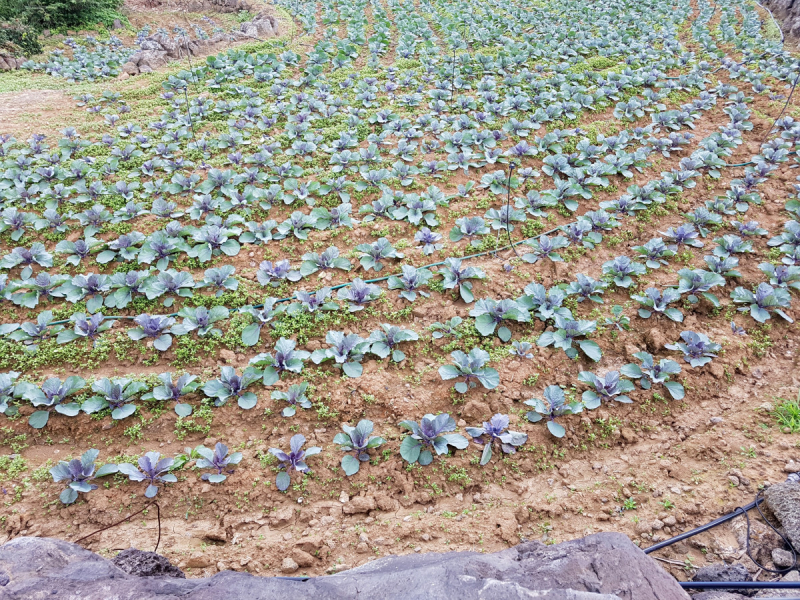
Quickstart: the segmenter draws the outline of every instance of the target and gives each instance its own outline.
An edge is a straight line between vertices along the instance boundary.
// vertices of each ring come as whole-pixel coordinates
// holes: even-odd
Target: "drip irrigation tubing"
[[[161,524],[160,507],[157,502],[153,501],[147,503],[138,511],[112,524],[97,530],[78,539],[73,543],[78,543],[101,532],[108,530],[121,524],[140,514],[150,507],[155,506],[157,510],[158,530],[158,536],[156,545],[153,552],[156,552],[160,544],[161,536]]]
[[[723,589],[792,589],[800,591],[800,582],[785,581],[769,582],[748,581],[738,582],[717,582],[703,581],[701,582],[679,582],[682,588],[714,590]]]
[[[765,516],[759,505],[764,501],[759,490],[754,501],[706,524],[644,549],[646,555],[709,530],[738,516],[745,516],[747,528],[745,540],[745,553],[760,570],[781,575],[787,574],[798,566],[798,553],[792,544]],[[791,551],[793,558],[793,564],[789,567],[781,569],[771,569],[761,564],[753,557],[750,546],[751,526],[748,511],[754,508],[757,509],[762,519],[782,540]],[[683,588],[700,589],[794,589],[800,591],[800,582],[781,581],[777,582],[767,582],[752,581],[748,582],[679,582]]]
[[[560,226],[531,237],[501,247],[486,251],[461,257],[455,257],[461,260],[468,260],[488,255],[495,255],[500,252],[511,249],[518,245],[541,238],[543,236],[555,233],[562,230]],[[377,283],[388,280],[391,277],[401,276],[403,272],[364,281],[367,284]],[[417,267],[420,269],[428,269],[439,266],[446,265],[446,260]],[[131,320],[135,318],[134,316],[120,316],[113,315],[103,317],[108,320],[112,320],[127,319]],[[352,281],[350,281],[330,287],[330,291],[334,291],[352,285]],[[296,296],[281,298],[276,300],[274,304],[289,302],[293,300],[298,300]],[[68,319],[66,320],[54,321],[48,324],[48,326],[54,326],[67,324],[72,321]],[[164,315],[160,315],[166,317],[174,317],[179,316],[177,312]],[[263,308],[264,304],[255,304],[251,308]],[[317,291],[313,291],[309,294],[315,294]]]
[[[517,252],[515,246],[521,244],[538,239],[543,236],[562,230],[562,227],[557,227],[538,235],[515,242],[511,241],[510,232],[510,218],[506,228],[509,239],[509,244],[499,248],[458,258],[462,260],[467,260],[491,254],[496,257],[497,253],[510,249],[513,250],[515,255],[519,257]],[[367,285],[388,280],[390,277],[402,275],[402,273],[391,275],[364,281]],[[784,107],[780,114],[784,113],[800,77],[799,71],[792,86],[790,94]],[[133,316],[119,315],[107,316],[104,319],[115,320],[122,320],[120,319],[132,320],[136,318]],[[754,161],[734,164],[725,164],[720,166],[734,168],[747,166],[755,164]],[[46,326],[50,327],[67,324],[72,321],[69,319],[51,322]],[[507,207],[510,200],[510,178],[515,164],[511,163],[508,170],[509,188],[508,192]],[[330,291],[334,291],[352,285],[352,281],[330,287]],[[297,299],[295,295],[290,297],[276,299],[275,304],[285,303]],[[419,267],[423,269],[427,269],[446,264],[442,260],[441,262],[433,263]],[[768,54],[764,53],[758,56],[749,59],[737,64],[745,64]],[[177,312],[162,315],[168,318],[179,316]],[[263,308],[264,304],[257,304],[250,307],[257,309]],[[192,133],[194,138],[194,126],[190,115],[189,120],[192,127]],[[767,132],[767,138],[774,128],[774,122]],[[190,64],[190,72],[196,80],[196,75]],[[787,155],[796,155],[799,151],[791,151]],[[255,36],[249,36],[257,39],[262,42],[266,42],[269,40],[263,40]],[[665,79],[679,79],[679,77],[665,77]],[[712,73],[723,68],[723,65],[712,71]],[[715,2],[714,7],[713,15],[717,8]],[[294,23],[292,19],[293,33],[294,33]],[[186,96],[186,85],[183,90]],[[498,229],[498,243],[500,231]],[[188,96],[187,99],[186,97],[188,112]],[[311,295],[317,292],[312,290]],[[761,145],[765,142],[762,140]],[[186,18],[185,13],[183,18]]]

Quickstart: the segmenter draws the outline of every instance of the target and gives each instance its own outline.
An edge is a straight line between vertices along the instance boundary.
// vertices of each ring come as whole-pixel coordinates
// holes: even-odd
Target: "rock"
[[[303,551],[312,555],[317,552],[322,548],[324,542],[320,536],[309,536],[302,539],[295,543],[295,547]]]
[[[621,430],[621,434],[624,440],[629,443],[633,443],[638,441],[638,437],[635,432],[631,428],[627,427],[623,427]]]
[[[780,548],[776,548],[772,550],[771,557],[774,565],[780,569],[786,569],[794,566],[795,560],[791,552]]]
[[[130,61],[123,64],[121,68],[122,72],[131,75],[135,75],[139,74],[139,68],[137,64],[131,61]]]
[[[635,526],[636,533],[641,535],[650,533],[653,529],[652,524],[646,521],[639,521]]]
[[[293,551],[290,560],[294,560],[297,565],[304,568],[313,566],[315,563],[315,558],[310,554],[296,547]]]
[[[369,553],[370,549],[367,543],[365,542],[361,542],[357,544],[356,548],[356,552],[360,554],[364,554]]]
[[[191,556],[184,562],[184,566],[190,568],[206,568],[212,565],[213,562],[210,556],[202,553],[196,553]]]
[[[121,552],[111,560],[113,564],[129,574],[141,577],[160,576],[164,576],[178,578],[185,578],[184,573],[179,569],[171,564],[167,558],[154,552],[144,551],[133,548],[130,548]]]
[[[752,578],[745,566],[739,563],[725,564],[727,563],[716,563],[699,568],[692,580],[696,582],[743,582],[752,581]],[[734,593],[748,595],[749,590],[742,588],[727,590],[714,590],[717,591],[728,591]]]
[[[227,535],[225,530],[215,521],[209,521],[197,521],[193,523],[191,528],[187,534],[191,537],[203,540],[227,542]]]
[[[163,51],[162,46],[157,42],[150,39],[144,39],[140,44],[140,48],[144,51]]]
[[[284,507],[279,509],[270,516],[270,524],[275,527],[283,527],[294,521],[294,511],[292,507]]]
[[[222,349],[219,353],[220,358],[228,364],[232,363],[236,360],[236,356],[233,351],[226,349]]]
[[[283,558],[281,565],[281,572],[286,573],[293,573],[299,569],[299,565],[295,560],[290,557]]]
[[[461,415],[473,420],[488,420],[491,416],[491,411],[489,406],[483,402],[475,400],[471,400],[464,405]]]
[[[399,504],[395,499],[391,498],[388,494],[384,493],[377,493],[375,497],[377,508],[383,511],[388,512],[396,510]]]
[[[764,491],[763,496],[768,507],[784,528],[786,536],[795,548],[800,548],[800,483],[785,482],[772,485]]]
[[[667,342],[667,338],[664,334],[662,329],[654,328],[645,333],[644,340],[646,342],[648,349],[652,352],[661,352]]]
[[[166,55],[167,53],[163,50],[159,49],[157,50],[144,50],[141,52],[137,53],[131,57],[131,62],[134,62],[132,57],[136,57],[136,63],[138,66],[140,72],[149,72],[155,69],[167,65]],[[146,67],[150,71],[145,71]]]
[[[355,514],[366,513],[376,508],[376,502],[374,497],[369,496],[362,497],[358,496],[353,498],[343,506],[343,512],[346,514]]]
[[[112,29],[117,30],[121,29],[124,27],[119,19],[114,19],[112,25]]]
[[[36,598],[67,598],[73,600],[137,600],[148,598],[163,600],[218,600],[222,598],[272,598],[297,597],[330,600],[344,600],[359,596],[392,600],[416,598],[482,598],[486,600],[535,598],[544,600],[689,600],[678,583],[652,559],[648,557],[622,533],[601,533],[551,546],[536,542],[527,542],[493,554],[466,552],[414,554],[381,558],[341,574],[310,579],[302,583],[274,577],[259,577],[227,570],[209,578],[135,577],[124,572],[108,561],[74,544],[55,539],[18,537],[0,547],[0,570],[8,574],[9,582],[3,589],[4,600],[30,600]],[[281,571],[287,575],[300,568],[295,559],[286,556],[281,563]],[[338,565],[336,572],[346,570],[346,565]]]

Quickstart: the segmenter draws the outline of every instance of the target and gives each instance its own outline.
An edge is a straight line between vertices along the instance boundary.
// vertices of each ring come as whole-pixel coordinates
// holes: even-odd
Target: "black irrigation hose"
[[[763,500],[761,497],[761,490],[756,494],[755,505],[762,519],[774,532],[780,536],[786,546],[790,548],[793,558],[793,565],[787,568],[777,570],[768,568],[762,565],[757,561],[753,557],[750,550],[750,520],[747,512],[742,508],[737,507],[736,512],[740,512],[745,516],[747,527],[747,533],[745,542],[747,555],[753,562],[757,566],[764,571],[777,574],[786,574],[797,566],[798,554],[791,542],[768,520],[760,509],[760,505]]]
[[[97,530],[78,539],[73,543],[78,543],[101,532],[117,526],[144,512],[149,506],[155,506],[157,510],[158,528],[158,536],[156,545],[153,552],[156,552],[160,544],[161,536],[161,524],[160,507],[158,503],[154,501],[152,501],[145,504],[143,508],[136,512],[110,525]]]
[[[735,582],[678,582],[682,588],[697,589],[710,589],[714,590],[721,589],[790,589],[800,590],[800,582],[783,581],[773,582],[759,582],[755,581]]]
[[[701,533],[741,515],[746,518],[747,531],[745,539],[745,548],[747,556],[759,569],[771,573],[784,575],[793,570],[798,564],[798,553],[792,544],[764,515],[760,508],[760,504],[764,501],[759,490],[754,501],[743,507],[738,507],[732,512],[722,516],[704,525],[644,549],[645,554],[649,554],[655,551],[674,544],[683,540]],[[750,520],[747,511],[756,508],[764,521],[783,541],[786,546],[791,550],[793,558],[792,566],[782,569],[770,569],[759,563],[752,555],[750,544]],[[763,582],[754,581],[750,582],[679,582],[683,588],[702,589],[794,589],[800,590],[800,582]]]
[[[714,520],[707,524],[684,533],[644,549],[645,554],[649,554],[653,552],[669,546],[704,532],[723,523],[731,520],[739,515],[739,507],[737,510]],[[756,506],[755,501],[741,508],[741,510],[750,510]]]

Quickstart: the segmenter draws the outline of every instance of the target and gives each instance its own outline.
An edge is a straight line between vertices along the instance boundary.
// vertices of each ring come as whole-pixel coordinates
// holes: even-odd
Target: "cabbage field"
[[[761,483],[783,477],[784,464],[800,457],[796,362],[800,242],[798,61],[768,12],[748,0],[518,0],[274,0],[284,34],[205,56],[174,61],[157,72],[116,79],[132,50],[119,41],[70,39],[65,51],[27,62],[19,72],[0,76],[0,104],[24,90],[57,89],[64,99],[55,116],[0,119],[0,522],[7,536],[46,535],[73,541],[137,512],[131,520],[81,542],[99,553],[154,545],[193,576],[231,568],[259,574],[336,572],[380,556],[418,551],[495,550],[530,538],[552,543],[598,531],[623,531],[644,547],[750,500]],[[714,538],[701,550],[671,550],[677,577],[732,550]]]

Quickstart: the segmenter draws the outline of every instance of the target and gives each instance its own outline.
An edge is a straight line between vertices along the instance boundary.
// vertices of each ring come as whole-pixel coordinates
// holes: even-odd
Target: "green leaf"
[[[286,471],[282,471],[277,475],[276,482],[276,486],[279,491],[285,491],[290,486],[291,480],[289,475]]]
[[[478,332],[483,336],[488,336],[493,334],[495,330],[496,324],[494,318],[489,314],[483,314],[476,317],[475,322],[475,326]]]
[[[40,429],[44,427],[47,423],[49,419],[49,411],[35,411],[29,418],[28,422],[30,426],[36,429]]]
[[[246,346],[250,347],[255,345],[258,343],[260,336],[261,328],[260,324],[256,323],[252,323],[245,328],[242,333],[242,343]]]
[[[547,427],[551,434],[559,438],[563,438],[566,432],[565,428],[561,425],[553,421],[547,421]]]
[[[485,445],[482,454],[480,464],[482,466],[486,465],[491,459],[492,455],[492,446],[491,442]]]
[[[577,340],[576,342],[584,353],[591,359],[596,362],[600,360],[602,356],[602,353],[600,348],[595,342],[586,340]]]
[[[358,472],[360,467],[360,461],[352,455],[348,454],[342,458],[341,464],[342,468],[347,476],[351,476]]]
[[[428,450],[423,450],[420,454],[418,462],[422,466],[427,466],[432,462],[433,458],[432,453]]]
[[[255,407],[257,403],[257,398],[255,394],[251,392],[247,392],[238,398],[238,404],[240,408],[247,410],[251,409]]]
[[[413,464],[418,460],[420,455],[422,446],[420,441],[410,436],[406,436],[403,440],[400,446],[400,451],[401,457],[409,463]]]
[[[73,489],[69,487],[62,491],[62,492],[59,496],[60,501],[64,504],[67,505],[74,503],[78,497],[78,492]]]
[[[663,383],[674,400],[679,400],[683,399],[685,395],[685,391],[683,386],[681,383],[672,381],[667,381]]]
[[[348,377],[353,378],[357,378],[361,376],[363,372],[363,367],[361,363],[353,362],[348,362],[343,365],[342,370]]]

